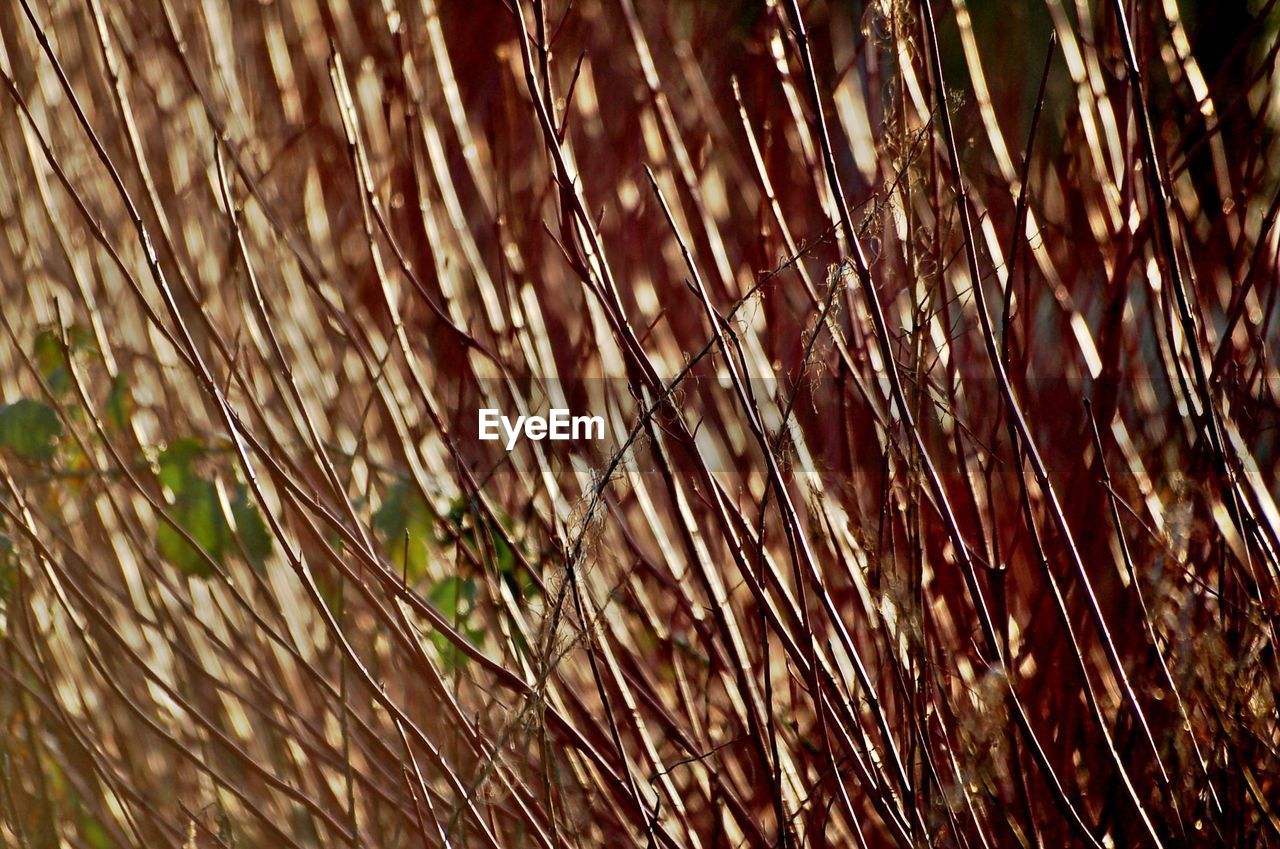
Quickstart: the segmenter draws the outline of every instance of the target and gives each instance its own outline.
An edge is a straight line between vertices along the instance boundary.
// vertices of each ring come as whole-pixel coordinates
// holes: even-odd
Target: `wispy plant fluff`
[[[0,842],[17,847],[791,847],[1280,846],[1280,515],[1277,511],[1277,148],[1276,3],[879,0],[875,2],[558,0],[11,0],[0,7]],[[502,443],[477,440],[477,410],[605,416],[604,441]]]

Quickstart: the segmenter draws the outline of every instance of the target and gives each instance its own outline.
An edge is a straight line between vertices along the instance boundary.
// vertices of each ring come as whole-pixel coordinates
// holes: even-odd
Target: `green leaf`
[[[17,564],[15,554],[15,548],[12,540],[5,532],[0,532],[0,609],[3,609],[3,603],[8,601],[17,582]]]
[[[273,539],[257,506],[250,500],[247,486],[237,485],[229,508],[235,529],[223,509],[215,484],[201,475],[194,466],[195,461],[211,453],[205,443],[193,438],[182,438],[168,445],[157,458],[160,480],[173,496],[173,504],[169,512],[173,519],[195,542],[195,547],[178,530],[162,522],[157,529],[157,546],[161,554],[185,574],[197,577],[210,577],[213,571],[201,551],[217,563],[223,563],[228,554],[237,550],[235,540],[237,532],[251,565],[260,568],[272,551]]]
[[[382,535],[393,562],[405,569],[409,582],[417,581],[424,575],[430,561],[436,515],[432,508],[408,482],[399,479],[389,488],[373,518],[374,529]],[[406,536],[408,536],[408,550],[404,549]]]
[[[0,448],[8,451],[25,460],[33,462],[50,462],[55,453],[55,442],[63,433],[62,424],[55,410],[47,404],[27,398],[21,398],[14,402],[0,407]]]
[[[481,544],[482,538],[478,537],[473,526],[479,511],[474,511],[468,499],[460,495],[451,502],[447,518],[457,528],[460,542],[468,547],[476,558],[482,562],[492,556],[499,575],[519,602],[532,597],[539,591],[527,570],[520,565],[515,551],[507,541],[511,524],[508,518],[500,515],[501,526],[491,520],[483,519],[483,525],[487,533],[487,546]]]
[[[232,517],[251,564],[260,569],[273,550],[273,539],[264,519],[257,507],[249,498],[248,488],[240,484],[237,488],[236,498],[231,503]]]
[[[159,476],[161,482],[173,492],[175,496],[180,496],[183,491],[195,481],[200,479],[192,467],[193,461],[206,455],[208,450],[204,443],[195,438],[187,437],[172,442],[161,452],[157,459],[160,471]]]
[[[70,389],[71,381],[62,350],[60,339],[50,327],[41,331],[36,337],[33,347],[33,358],[37,367],[54,393],[59,395]]]
[[[450,672],[455,671],[465,666],[469,659],[467,655],[444,634],[437,632],[433,632],[429,635],[445,670]],[[458,629],[468,641],[477,646],[481,646],[486,632],[481,628],[462,627]]]
[[[213,574],[210,565],[200,553],[200,548],[216,562],[221,562],[230,537],[230,531],[218,500],[215,486],[211,482],[198,478],[187,482],[183,490],[176,495],[175,503],[170,510],[171,518],[195,541],[195,547],[176,529],[163,522],[157,527],[157,545],[162,555],[176,566],[185,574],[198,577],[209,577]]]
[[[336,617],[344,610],[343,599],[343,583],[340,577],[334,576],[326,570],[320,570],[313,575],[319,595],[331,613]]]
[[[61,333],[55,327],[48,327],[38,332],[33,345],[33,359],[44,377],[46,382],[55,395],[63,395],[71,389],[72,381],[67,361],[67,355],[63,350]],[[71,354],[83,351],[95,351],[96,346],[89,330],[79,325],[73,325],[66,330],[67,343]]]
[[[80,832],[90,849],[111,849],[114,845],[108,833],[99,820],[86,812],[82,812],[80,818]]]
[[[438,632],[430,633],[432,643],[435,648],[444,669],[449,672],[455,671],[465,666],[469,659],[465,653],[446,636]],[[480,645],[484,635],[483,629],[459,629],[472,644]]]
[[[113,381],[112,389],[104,405],[104,411],[107,423],[117,430],[125,430],[131,418],[134,405],[132,393],[123,374],[118,374]]]
[[[469,621],[476,608],[477,589],[474,581],[456,576],[449,576],[436,583],[428,593],[428,598],[467,640],[478,646],[482,644],[486,633],[482,627],[472,626]],[[432,642],[446,670],[453,671],[465,664],[468,657],[447,637],[440,632],[431,633]]]
[[[436,583],[429,592],[428,598],[440,611],[448,619],[455,624],[464,622],[476,606],[476,587],[474,581],[456,576],[449,576]]]

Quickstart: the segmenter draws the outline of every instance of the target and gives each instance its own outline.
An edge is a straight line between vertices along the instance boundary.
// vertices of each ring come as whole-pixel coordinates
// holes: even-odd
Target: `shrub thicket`
[[[692,846],[1256,846],[1280,844],[1277,447],[1277,3],[874,0],[869,2],[560,0],[10,0],[0,13],[0,846]],[[604,441],[501,444],[475,438],[480,407],[516,414],[558,408],[607,417]]]

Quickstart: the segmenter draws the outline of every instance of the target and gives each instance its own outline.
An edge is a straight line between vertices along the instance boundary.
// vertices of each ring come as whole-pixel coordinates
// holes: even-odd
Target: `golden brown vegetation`
[[[1280,844],[1277,447],[1277,3],[876,0],[869,2],[577,0],[6,0],[0,17],[0,846],[655,846],[1259,846]],[[479,407],[522,413],[558,407],[608,418],[604,442],[500,444],[476,440]]]

